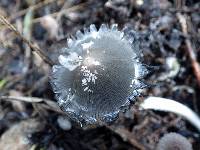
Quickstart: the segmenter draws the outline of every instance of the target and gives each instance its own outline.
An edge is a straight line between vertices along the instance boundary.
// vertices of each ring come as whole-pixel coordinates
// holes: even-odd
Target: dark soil
[[[116,22],[121,30],[126,25],[138,31],[142,31],[150,35],[145,44],[142,57],[144,63],[153,66],[159,66],[159,70],[153,72],[146,78],[147,82],[156,85],[142,91],[142,96],[138,97],[136,104],[133,104],[128,112],[120,114],[119,118],[109,126],[93,127],[85,129],[79,127],[76,123],[72,121],[72,129],[68,131],[64,131],[58,126],[57,117],[62,114],[55,111],[48,109],[39,103],[34,103],[22,102],[16,104],[11,101],[0,100],[0,136],[4,134],[10,126],[28,118],[39,118],[45,120],[45,129],[30,136],[32,143],[37,145],[37,149],[49,149],[53,144],[55,149],[78,150],[86,150],[139,149],[137,143],[146,149],[154,149],[159,140],[165,133],[174,132],[178,133],[188,138],[195,150],[200,150],[200,134],[190,123],[175,114],[153,111],[142,111],[138,109],[138,103],[149,95],[163,97],[172,99],[182,103],[188,106],[200,115],[200,86],[189,56],[186,38],[190,41],[198,62],[200,62],[200,2],[197,0],[120,0],[113,1],[101,0],[47,0],[48,4],[37,5],[43,1],[35,0],[35,2],[27,0],[0,0],[0,14],[6,16],[11,23],[16,26],[18,30],[35,43],[52,59],[56,61],[60,48],[66,46],[66,38],[78,31],[94,23],[98,27],[103,23],[110,25]],[[49,65],[41,61],[40,57],[33,54],[29,54],[30,49],[24,42],[4,25],[0,25],[0,96],[10,95],[11,96],[21,96],[45,98],[56,101],[48,79],[49,73],[51,69]],[[169,57],[173,57],[180,66],[178,73],[169,77],[170,69],[166,62]],[[178,12],[187,19],[187,25],[188,34],[184,33],[181,25],[177,16]],[[42,23],[41,18],[46,15],[52,16],[55,20],[47,20]]]

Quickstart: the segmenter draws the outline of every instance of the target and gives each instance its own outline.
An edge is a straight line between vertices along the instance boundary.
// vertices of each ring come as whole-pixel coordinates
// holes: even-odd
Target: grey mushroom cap
[[[192,150],[192,146],[190,142],[183,136],[179,134],[175,133],[171,132],[173,133],[169,133],[163,136],[160,140],[157,146],[156,150]]]
[[[98,31],[94,25],[90,25],[90,29],[85,29],[84,33],[77,31],[75,39],[68,39],[68,47],[62,49],[62,53],[58,59],[60,64],[52,66],[51,83],[60,107],[71,117],[81,123],[93,124],[99,122],[97,121],[109,122],[116,118],[120,110],[126,108],[138,93],[138,90],[146,85],[138,80],[147,74],[147,69],[140,63],[138,53],[140,50],[138,41],[132,30],[125,32],[125,28],[123,31],[119,31],[116,24],[112,25],[110,28],[103,24]]]

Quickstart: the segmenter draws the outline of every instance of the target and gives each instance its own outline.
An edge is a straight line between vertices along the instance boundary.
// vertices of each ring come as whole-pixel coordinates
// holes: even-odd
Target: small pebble
[[[59,116],[57,119],[58,124],[61,129],[66,130],[70,130],[72,127],[71,123],[67,118],[63,116]]]

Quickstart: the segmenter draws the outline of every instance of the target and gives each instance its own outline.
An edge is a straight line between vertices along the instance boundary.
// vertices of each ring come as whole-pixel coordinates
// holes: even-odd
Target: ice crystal
[[[93,23],[88,30],[86,27],[83,34],[80,30],[76,34],[76,38],[68,39],[68,46],[62,50],[62,54],[58,57],[59,64],[53,66],[51,78],[51,83],[60,107],[73,118],[82,123],[92,124],[100,122],[109,122],[116,118],[120,110],[122,110],[128,106],[135,98],[139,94],[138,89],[145,87],[145,84],[140,81],[148,72],[145,66],[139,62],[140,42],[138,32],[125,28],[122,31],[118,30],[116,23],[109,28],[103,23],[98,31]]]

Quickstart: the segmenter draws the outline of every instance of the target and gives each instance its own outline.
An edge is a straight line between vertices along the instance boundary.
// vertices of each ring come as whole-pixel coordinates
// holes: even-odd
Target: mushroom
[[[61,54],[58,58],[59,63],[52,68],[51,80],[51,84],[56,95],[58,103],[62,110],[68,114],[72,118],[81,123],[92,124],[103,122],[110,122],[118,116],[118,113],[128,107],[131,101],[134,101],[135,97],[139,95],[138,89],[145,88],[147,85],[140,80],[149,72],[146,66],[140,62],[139,55],[141,51],[141,35],[137,32],[125,27],[121,32],[115,23],[110,27],[104,24],[102,24],[98,31],[93,23],[88,30],[86,27],[83,34],[81,31],[77,31],[76,38],[68,38],[68,46],[67,46],[61,50]]]

